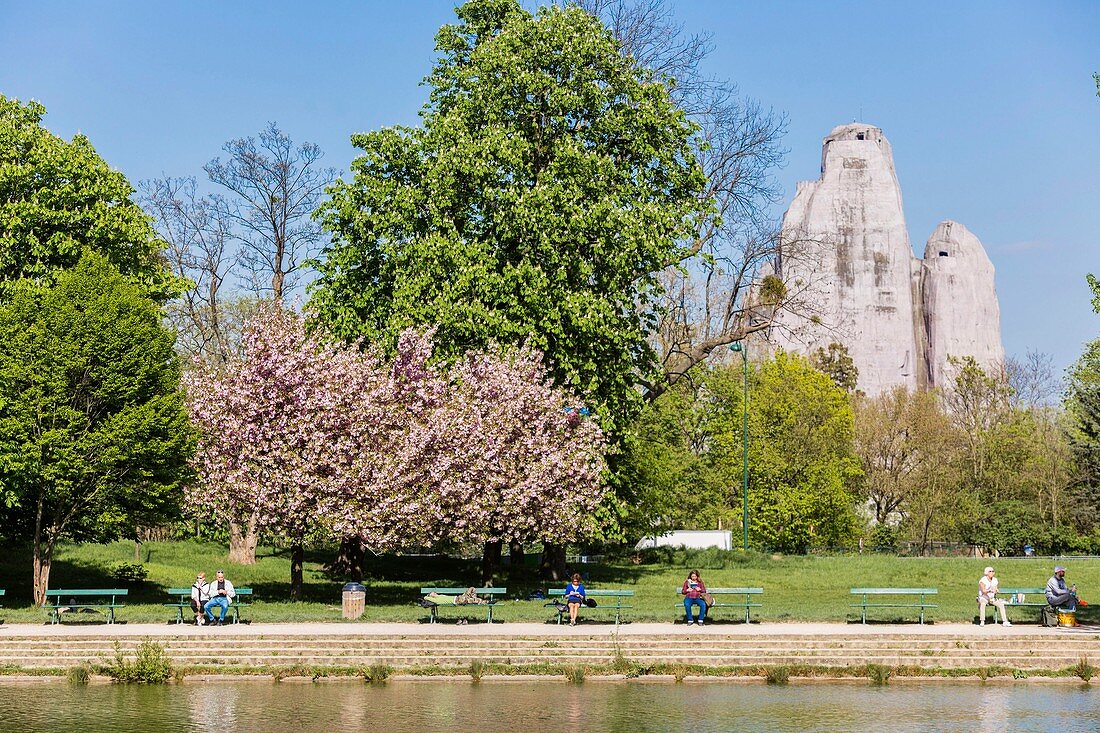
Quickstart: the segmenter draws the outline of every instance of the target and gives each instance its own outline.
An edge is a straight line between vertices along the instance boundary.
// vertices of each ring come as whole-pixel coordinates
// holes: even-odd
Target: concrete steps
[[[867,664],[959,669],[996,666],[1023,669],[1059,669],[1072,666],[1085,657],[1100,665],[1100,635],[1061,636],[1017,635],[982,638],[971,635],[792,636],[693,634],[687,629],[666,634],[616,637],[569,634],[522,637],[499,635],[379,635],[271,636],[227,633],[160,635],[152,639],[163,646],[175,664],[229,667],[306,665],[321,667],[354,667],[382,663],[398,669],[425,665],[464,667],[476,662],[521,665],[607,665],[620,655],[638,665],[663,663],[720,666],[810,665],[820,667],[857,667]],[[146,636],[111,633],[106,635],[0,637],[0,668],[69,668],[85,662],[103,662],[114,658],[116,644],[129,657]]]

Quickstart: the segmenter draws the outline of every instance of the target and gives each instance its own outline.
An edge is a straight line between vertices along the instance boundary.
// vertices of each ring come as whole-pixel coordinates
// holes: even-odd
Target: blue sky
[[[713,32],[717,46],[707,70],[738,83],[743,93],[790,116],[787,166],[777,173],[789,201],[798,180],[817,178],[821,139],[834,125],[858,119],[881,126],[893,144],[911,239],[919,254],[937,222],[947,217],[962,222],[981,238],[997,270],[1003,338],[1010,356],[1034,349],[1053,355],[1060,369],[1075,360],[1085,341],[1100,335],[1100,316],[1091,313],[1084,273],[1100,271],[1100,103],[1090,74],[1100,70],[1100,2],[950,2],[685,0],[673,5],[687,29]],[[0,94],[45,103],[48,128],[65,137],[83,131],[106,159],[135,182],[158,175],[198,175],[225,140],[255,133],[274,120],[295,139],[316,142],[326,151],[326,163],[346,171],[354,153],[348,135],[390,124],[413,124],[427,91],[418,84],[432,64],[434,31],[453,18],[453,2],[235,2],[231,3],[73,2],[0,0]]]

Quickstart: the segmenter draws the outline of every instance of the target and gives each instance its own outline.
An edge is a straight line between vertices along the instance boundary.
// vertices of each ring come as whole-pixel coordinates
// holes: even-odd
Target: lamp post
[[[743,415],[743,477],[742,488],[743,510],[742,520],[743,530],[743,549],[747,552],[749,548],[748,541],[748,414],[747,410],[748,402],[748,376],[747,347],[743,341],[736,341],[730,346],[730,350],[741,354],[743,362],[743,393],[742,397]]]

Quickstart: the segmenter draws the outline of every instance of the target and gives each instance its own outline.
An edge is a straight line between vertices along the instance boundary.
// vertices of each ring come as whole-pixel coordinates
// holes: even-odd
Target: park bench
[[[925,596],[938,594],[938,590],[934,588],[850,588],[850,594],[862,597],[860,602],[851,606],[855,608],[861,608],[861,622],[867,624],[866,616],[868,608],[920,608],[920,624],[925,622],[925,610],[938,607],[927,601]],[[916,596],[917,600],[890,600],[887,596]]]
[[[432,603],[428,598],[422,598],[420,602],[421,606],[429,610],[429,623],[437,623],[438,609],[445,608],[465,609],[487,607],[487,623],[493,623],[493,607],[500,599],[496,597],[507,594],[507,588],[487,587],[485,588],[474,588],[479,596],[487,596],[488,604],[465,604],[459,605],[446,603],[440,604]],[[423,597],[432,593],[448,596],[460,596],[468,591],[469,587],[458,588],[424,587],[419,590]]]
[[[715,603],[707,608],[707,614],[709,620],[712,608],[744,608],[745,622],[750,624],[751,620],[750,614],[751,608],[761,608],[762,604],[754,600],[753,596],[763,595],[763,588],[740,587],[742,588],[708,588],[706,592],[714,597]],[[677,592],[682,594],[682,589],[677,589]],[[730,599],[722,598],[729,595]],[[682,606],[682,599],[680,605]]]
[[[1041,608],[1047,606],[1045,595],[1045,588],[1000,588],[998,597],[1004,600],[1007,614],[1007,609],[1015,607],[1024,608],[1022,607]],[[1026,596],[1038,594],[1042,599],[1041,601],[1028,601]],[[987,607],[987,612],[992,611],[994,620],[996,620],[996,609],[991,603]]]
[[[116,608],[120,608],[125,605],[119,601],[119,597],[124,598],[128,595],[128,589],[61,589],[45,591],[46,602],[42,606],[48,611],[52,624],[59,624],[62,613],[79,609],[88,609],[105,612],[108,624],[114,624],[114,612]],[[88,602],[81,602],[88,598]]]
[[[582,609],[587,608],[586,613],[592,610],[607,610],[615,612],[615,622],[617,626],[620,622],[621,612],[633,606],[624,604],[622,600],[634,597],[634,590],[622,590],[586,589],[586,598],[592,599],[603,598],[613,598],[616,605],[598,605],[593,609],[582,604]],[[555,605],[557,612],[557,623],[561,624],[564,616],[568,613],[567,605],[559,601],[553,601],[547,605]],[[565,589],[551,589],[548,595],[552,598],[565,596]]]
[[[175,623],[180,624],[184,623],[184,609],[190,610],[191,588],[168,588],[168,595],[175,598],[175,602],[168,602],[163,605],[177,609]],[[252,600],[253,592],[252,588],[234,588],[235,595],[230,603],[229,610],[231,612],[234,624],[240,624],[240,609],[252,605],[245,601],[242,597]]]

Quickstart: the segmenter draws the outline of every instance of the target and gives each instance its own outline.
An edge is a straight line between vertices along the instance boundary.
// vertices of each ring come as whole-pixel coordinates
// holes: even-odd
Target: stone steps
[[[669,634],[619,637],[566,635],[533,637],[430,635],[389,636],[379,635],[284,636],[193,634],[154,637],[176,664],[225,667],[305,665],[351,667],[383,663],[397,668],[432,665],[464,667],[476,662],[519,665],[608,664],[619,655],[638,665],[661,663],[725,666],[811,665],[821,667],[858,667],[868,663],[929,668],[976,668],[994,666],[1028,669],[1059,669],[1076,664],[1083,656],[1100,662],[1100,636],[1005,635],[994,638],[976,638],[971,635],[915,636],[724,636],[713,634],[693,636],[686,630]],[[101,662],[114,658],[116,644],[129,656],[147,636],[115,634],[99,636],[37,636],[0,638],[0,666],[35,668],[68,668],[86,661]]]

